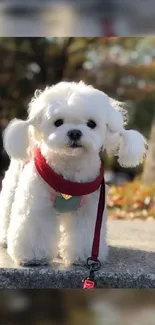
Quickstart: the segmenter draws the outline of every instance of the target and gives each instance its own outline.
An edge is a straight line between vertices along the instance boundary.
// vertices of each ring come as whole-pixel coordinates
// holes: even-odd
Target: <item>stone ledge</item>
[[[96,274],[96,278],[109,283],[112,288],[155,288],[155,221],[108,221],[108,239],[110,247],[109,256],[107,261],[104,266]],[[4,249],[1,249],[0,254],[0,288],[6,288],[10,289],[21,288],[82,288],[82,281],[88,273],[87,268],[78,266],[66,267],[62,264],[58,263],[54,263],[49,266],[39,267],[16,267],[9,257]]]

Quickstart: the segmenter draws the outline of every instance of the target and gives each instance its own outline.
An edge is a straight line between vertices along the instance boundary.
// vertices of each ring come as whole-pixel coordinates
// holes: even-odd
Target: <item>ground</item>
[[[108,240],[110,248],[109,252],[109,256],[107,261],[96,275],[96,277],[99,281],[104,282],[114,288],[155,288],[155,239],[155,221],[146,221],[138,220],[132,221],[116,220],[108,221]],[[72,267],[66,267],[59,261],[56,263],[46,267],[36,267],[18,268],[10,259],[6,253],[6,250],[0,250],[0,288],[82,288],[82,279],[89,275],[86,267]]]

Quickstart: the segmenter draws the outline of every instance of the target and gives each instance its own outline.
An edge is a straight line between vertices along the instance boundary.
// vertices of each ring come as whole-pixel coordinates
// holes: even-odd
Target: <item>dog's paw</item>
[[[49,264],[49,260],[46,258],[44,259],[39,259],[41,260],[36,259],[30,260],[24,260],[19,263],[19,265],[23,267],[32,266],[40,266],[47,265]]]
[[[86,264],[87,258],[77,258],[75,259],[70,257],[70,258],[63,257],[62,260],[63,262],[67,267],[68,265],[73,266],[71,265],[76,266],[85,266]]]

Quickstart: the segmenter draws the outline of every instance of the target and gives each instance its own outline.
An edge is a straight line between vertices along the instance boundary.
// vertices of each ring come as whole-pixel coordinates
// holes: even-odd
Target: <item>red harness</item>
[[[98,177],[94,181],[85,183],[79,183],[70,181],[65,179],[61,176],[55,173],[47,163],[40,150],[36,149],[34,160],[35,166],[37,170],[40,175],[48,185],[52,187],[55,191],[69,195],[74,196],[87,195],[96,191],[100,186],[100,193],[97,214],[93,242],[92,246],[91,257],[88,257],[87,262],[87,266],[90,271],[89,278],[85,279],[83,288],[94,288],[94,272],[99,269],[101,265],[98,259],[99,252],[100,238],[101,229],[104,209],[105,205],[105,191],[104,170],[102,164],[100,168],[100,173]]]

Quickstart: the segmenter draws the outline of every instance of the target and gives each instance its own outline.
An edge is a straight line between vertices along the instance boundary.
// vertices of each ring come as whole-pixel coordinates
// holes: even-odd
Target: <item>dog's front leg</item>
[[[63,215],[62,217],[60,229],[61,233],[61,239],[59,245],[59,253],[62,258],[66,263],[75,264],[86,264],[87,258],[91,256],[92,247],[94,235],[97,207],[97,202],[92,194],[91,199],[90,199],[87,204],[74,214],[67,215]],[[98,259],[99,257],[101,263],[103,263],[107,257],[108,253],[108,247],[106,237],[106,211],[105,211],[103,219],[100,237],[100,245],[99,254]]]
[[[57,229],[58,229],[55,215],[50,215],[46,214],[46,208],[45,211],[41,210],[32,211],[32,210],[28,213],[22,214],[18,209],[13,212],[8,232],[8,253],[11,257],[14,262],[18,264],[23,266],[30,265],[46,265],[52,260],[57,257],[58,253],[57,244],[58,246],[58,235]]]
[[[61,221],[60,229],[61,233],[61,237],[59,245],[59,253],[65,263],[76,264],[85,264],[86,260],[90,255],[91,251],[92,239],[92,227],[91,222],[88,221],[88,217],[86,213],[85,209],[81,208],[78,212],[68,215],[63,215]]]
[[[49,190],[44,186],[36,174],[34,170],[31,170],[31,166],[27,166],[23,172],[17,189],[12,211],[10,225],[8,231],[8,252],[11,257],[16,263],[21,265],[48,264],[51,259],[57,257],[58,253],[58,228],[57,217],[51,204]]]
[[[72,221],[63,220],[61,223],[60,228],[61,236],[59,244],[59,254],[60,256],[66,264],[84,264],[86,260],[85,250],[83,239],[82,232],[82,230],[80,236],[79,233],[80,230],[77,225]],[[62,216],[67,219],[69,216]],[[70,216],[70,218],[73,218],[73,216]]]
[[[17,187],[22,168],[22,163],[18,161],[12,159],[8,170],[5,174],[5,176],[2,183],[2,188],[0,196],[0,245],[4,247],[8,246],[7,245],[7,235],[10,219],[11,212],[12,206],[14,200],[16,188]]]

